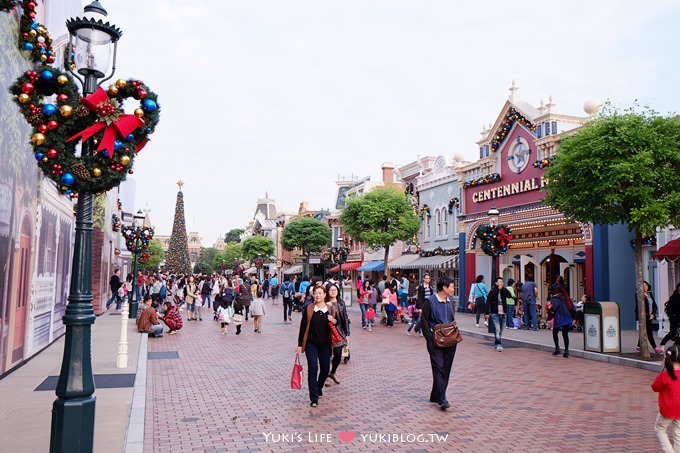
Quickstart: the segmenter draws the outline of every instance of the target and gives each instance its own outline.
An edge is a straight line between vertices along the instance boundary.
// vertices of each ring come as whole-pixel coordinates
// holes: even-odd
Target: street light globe
[[[492,227],[496,227],[498,224],[498,220],[500,213],[498,209],[494,206],[492,206],[487,213],[487,214],[489,218],[489,225]]]
[[[70,18],[65,22],[70,35],[68,52],[75,54],[74,62],[78,73],[84,76],[92,75],[102,79],[108,71],[110,66],[115,67],[115,62],[117,42],[122,35],[122,31],[114,25],[104,21],[107,16],[107,12],[97,0],[85,7],[83,17]],[[112,48],[113,43],[113,59],[111,56]]]

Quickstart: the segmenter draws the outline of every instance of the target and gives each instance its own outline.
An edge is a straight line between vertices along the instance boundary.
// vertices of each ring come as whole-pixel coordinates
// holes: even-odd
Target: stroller
[[[302,308],[303,304],[301,295],[299,298],[296,294],[293,298],[292,307],[293,311],[295,311],[302,312]]]

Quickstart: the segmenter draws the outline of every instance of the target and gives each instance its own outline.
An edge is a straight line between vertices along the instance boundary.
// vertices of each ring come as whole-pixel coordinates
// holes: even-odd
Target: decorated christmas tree
[[[166,254],[166,270],[170,273],[180,273],[187,274],[191,272],[191,266],[189,257],[187,236],[184,211],[184,205],[182,189],[184,183],[180,180],[177,184],[179,188],[177,196],[173,227],[168,250]]]

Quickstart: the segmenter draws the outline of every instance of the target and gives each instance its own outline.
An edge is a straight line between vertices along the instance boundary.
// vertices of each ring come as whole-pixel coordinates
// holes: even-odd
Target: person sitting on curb
[[[157,306],[157,302],[152,302],[151,296],[146,295],[144,298],[144,304],[145,308],[138,317],[137,324],[138,332],[143,333],[147,333],[151,336],[156,337],[162,337],[163,326],[159,322],[156,310]]]

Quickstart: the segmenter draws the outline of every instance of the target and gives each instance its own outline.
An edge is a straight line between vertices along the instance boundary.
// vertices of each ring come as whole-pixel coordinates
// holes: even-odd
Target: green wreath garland
[[[37,71],[27,71],[9,88],[27,122],[33,126],[32,144],[35,157],[42,172],[56,183],[61,193],[71,196],[81,191],[96,192],[106,191],[120,184],[132,170],[134,158],[143,147],[159,121],[160,107],[157,102],[157,96],[140,80],[119,80],[105,91],[101,89],[84,99],[79,98],[78,91],[72,76],[58,69],[44,66]],[[76,144],[79,139],[86,140],[93,136],[95,145],[99,145],[91,156],[76,155]],[[124,101],[132,97],[140,102],[133,115],[127,114],[122,109]]]
[[[18,44],[20,49],[30,52],[32,61],[37,64],[50,65],[55,62],[55,54],[52,45],[52,39],[45,26],[35,21],[37,4],[37,0],[23,0],[20,2],[16,0],[0,0],[0,11],[5,12],[10,12],[21,2],[22,15],[20,19],[20,24]]]
[[[475,232],[475,240],[481,240],[481,248],[484,253],[490,256],[499,256],[505,253],[512,238],[511,234],[512,230],[507,225],[500,225],[493,227],[487,224],[483,224],[478,227]]]

